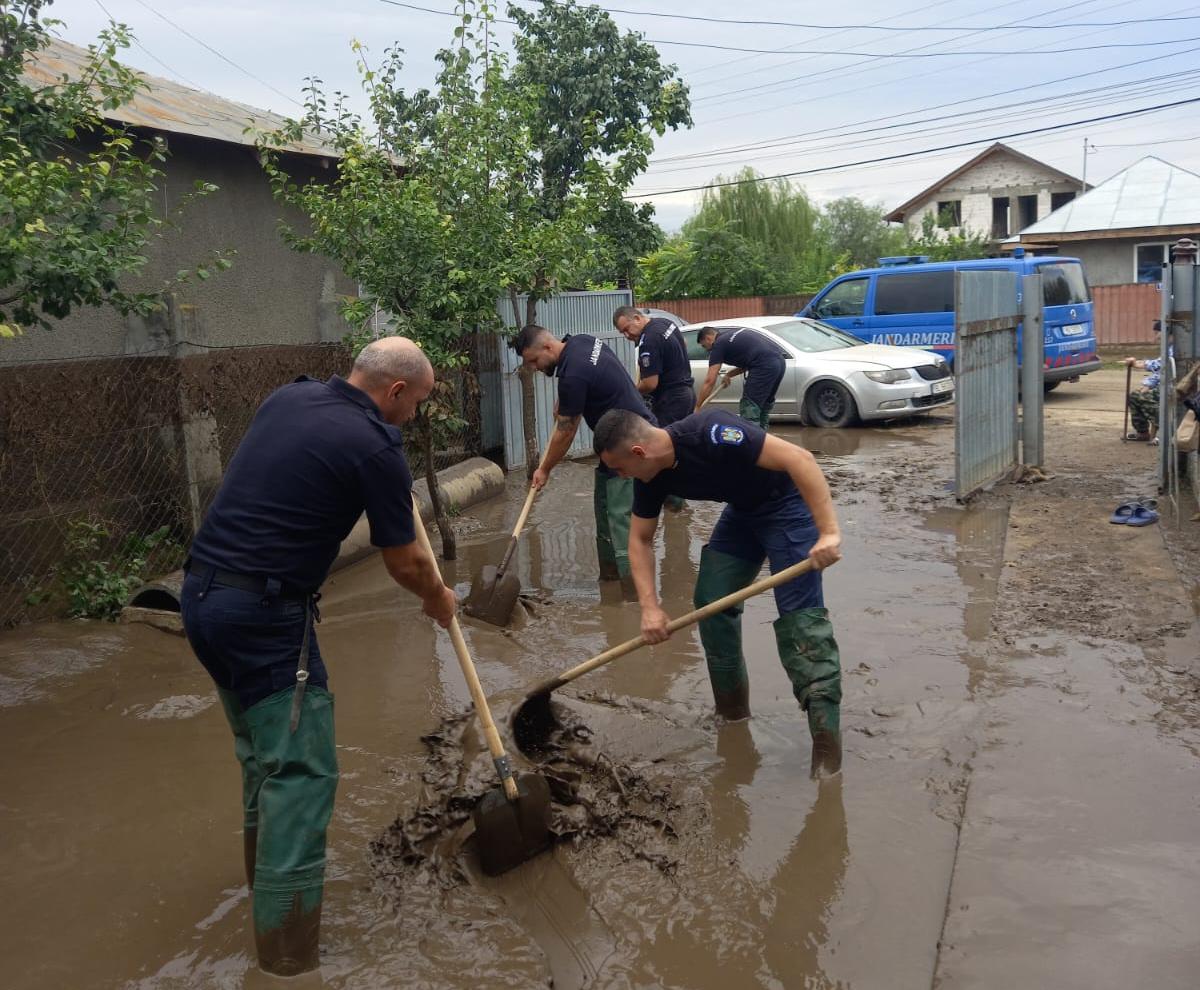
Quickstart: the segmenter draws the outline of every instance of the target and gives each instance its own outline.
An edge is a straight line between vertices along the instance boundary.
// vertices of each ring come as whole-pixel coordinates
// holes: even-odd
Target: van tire
[[[858,410],[853,397],[846,387],[835,381],[825,380],[816,383],[808,389],[805,398],[806,417],[813,426],[828,428],[839,428],[851,425],[858,420]]]
[[[1047,394],[1058,388],[1062,381],[1051,381],[1049,382],[1043,382],[1043,393]]]

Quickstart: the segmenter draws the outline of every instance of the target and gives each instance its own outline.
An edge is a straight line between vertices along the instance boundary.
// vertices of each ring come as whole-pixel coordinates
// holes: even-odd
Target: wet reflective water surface
[[[1125,715],[1162,704],[1123,674],[1113,648],[1056,640],[995,644],[1010,508],[997,498],[964,509],[944,491],[953,427],[938,419],[871,430],[780,430],[818,452],[835,492],[845,538],[845,560],[827,573],[825,587],[844,663],[845,774],[819,784],[808,779],[808,733],[774,649],[772,598],[750,601],[744,619],[753,719],[733,725],[715,720],[698,637],[692,629],[578,680],[555,699],[579,726],[579,749],[560,753],[556,786],[575,789],[554,850],[497,879],[479,873],[467,829],[446,827],[406,863],[394,824],[456,792],[493,786],[452,647],[373,560],[336,574],[326,586],[319,634],[336,699],[341,780],[330,840],[323,928],[323,985],[331,987],[931,987],[1032,985],[966,966],[971,938],[1029,941],[1009,917],[1054,902],[1052,874],[1036,888],[1009,885],[999,864],[1040,872],[1023,844],[1006,776],[1026,780],[1046,814],[1073,817],[1097,794],[1064,803],[1048,764],[1030,771],[1019,746],[1053,753],[1053,727],[1084,695],[1112,708],[1104,730],[1075,741],[1128,754],[1126,736],[1155,731],[1126,724]],[[256,986],[241,865],[239,785],[230,736],[207,679],[182,639],[147,627],[68,622],[0,635],[0,796],[7,867],[0,931],[7,987],[119,987],[141,990]],[[639,609],[596,583],[589,464],[564,464],[535,507],[515,564],[531,603],[527,617],[509,631],[468,621],[465,633],[500,721],[534,683],[638,634]],[[674,615],[689,610],[699,553],[719,507],[697,504],[665,519],[657,548],[664,607]],[[447,572],[464,594],[480,566],[498,560],[525,490],[513,476],[507,497],[464,513],[459,559]],[[1168,815],[1154,848],[1111,865],[1142,883],[1161,880],[1183,904],[1191,897],[1169,867],[1199,842],[1196,828]],[[1174,736],[1158,735],[1163,782],[1195,781],[1194,727],[1183,721]],[[1079,904],[1042,922],[1060,941],[1079,938],[1079,959],[1109,928]],[[956,866],[973,802],[985,801],[988,821],[1014,820],[1009,835],[981,826],[976,867]],[[1172,935],[1163,987],[1197,959],[1184,929]],[[1044,855],[1070,871],[1070,842],[1046,829]],[[1136,930],[1146,890],[1127,891],[1126,920]],[[1128,812],[1109,807],[1114,844]],[[976,792],[973,765],[992,768]]]

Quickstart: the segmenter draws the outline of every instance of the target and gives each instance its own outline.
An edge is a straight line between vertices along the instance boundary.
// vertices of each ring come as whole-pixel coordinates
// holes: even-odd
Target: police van
[[[1017,247],[1009,258],[932,262],[922,255],[880,259],[880,267],[842,275],[823,288],[797,316],[819,319],[871,343],[924,348],[939,353],[953,366],[955,349],[954,274],[957,270],[1009,271],[1020,275],[1041,274],[1044,306],[1045,381],[1047,390],[1101,368],[1093,322],[1093,303],[1083,266],[1078,259],[1052,256],[1034,257]]]

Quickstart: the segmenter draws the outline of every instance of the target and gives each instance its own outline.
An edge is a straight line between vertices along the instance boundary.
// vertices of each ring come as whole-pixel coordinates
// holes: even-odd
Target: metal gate
[[[1019,461],[1018,396],[1018,325],[1022,316],[1016,272],[961,270],[955,272],[956,376],[955,478],[956,498],[960,501],[1013,470]]]
[[[636,379],[636,348],[613,328],[612,313],[621,305],[632,305],[632,294],[627,290],[564,293],[538,304],[537,320],[559,338],[568,334],[585,333],[598,338],[614,351],[632,376]],[[506,467],[511,470],[524,465],[526,460],[522,421],[521,382],[517,371],[521,363],[505,339],[496,339],[499,350],[499,412],[503,430]],[[555,379],[536,373],[534,377],[537,437],[543,450],[553,428],[553,412],[557,396]],[[592,432],[582,421],[567,456],[579,456],[592,453]],[[497,310],[507,326],[516,327],[511,302],[507,298],[498,301]],[[525,313],[526,300],[522,295],[518,302],[520,312]]]

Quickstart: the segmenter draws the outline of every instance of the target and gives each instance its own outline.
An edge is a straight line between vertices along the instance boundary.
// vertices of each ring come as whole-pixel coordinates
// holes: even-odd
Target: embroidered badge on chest
[[[710,434],[711,441],[716,444],[739,445],[744,441],[745,435],[743,430],[734,426],[724,426],[720,424],[714,424],[711,429]]]

